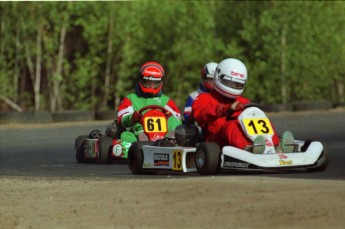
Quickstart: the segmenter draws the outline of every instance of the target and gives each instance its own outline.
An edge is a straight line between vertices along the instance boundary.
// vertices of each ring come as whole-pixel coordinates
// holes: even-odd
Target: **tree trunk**
[[[117,109],[121,101],[121,96],[119,92],[122,90],[120,90],[123,86],[123,84],[121,80],[119,79],[118,78],[115,88],[116,86],[115,91],[115,102],[114,106],[115,105],[114,109],[117,111]]]
[[[42,27],[41,24],[38,28],[37,39],[37,47],[36,66],[36,72],[34,84],[34,94],[35,106],[35,110],[36,112],[40,110],[40,92],[41,74],[41,62],[42,56],[41,52],[42,48]]]
[[[12,101],[8,98],[4,96],[0,95],[0,99],[2,100],[7,104],[17,111],[20,112],[24,111],[23,110],[21,107],[14,102]]]
[[[107,106],[107,102],[110,96],[109,94],[110,90],[110,76],[111,62],[113,46],[113,40],[114,20],[114,14],[112,10],[109,17],[109,27],[108,40],[107,53],[106,66],[104,82],[104,87],[103,85],[104,91],[104,96],[102,102],[102,106],[105,107]]]
[[[21,26],[17,25],[16,30],[16,55],[15,60],[16,58],[15,65],[15,72],[13,82],[13,100],[16,102],[18,102],[19,94],[18,96],[19,89],[18,91],[19,86],[18,83],[19,85],[20,65],[20,55],[21,51],[20,34],[20,27]]]
[[[34,65],[31,58],[31,53],[27,42],[24,43],[25,49],[26,59],[30,75],[31,81],[32,79],[34,94],[34,105],[35,111],[39,111],[40,109],[40,93],[41,73],[41,63],[42,55],[41,57],[42,43],[42,27],[41,23],[38,27],[38,29],[36,39],[36,68],[35,70]],[[25,32],[26,26],[25,28],[25,23],[23,20],[22,25]]]
[[[281,34],[281,89],[282,103],[287,103],[287,96],[286,77],[286,23],[284,23],[283,28]]]
[[[97,101],[97,97],[96,90],[97,81],[95,77],[92,77],[91,82],[91,100],[92,108],[91,108],[93,113],[97,112],[96,111],[97,103],[96,105]]]
[[[342,82],[338,82],[337,85],[337,92],[339,100],[339,102],[343,103],[344,101],[345,103],[345,98],[344,87],[344,83]]]
[[[54,91],[53,95],[55,98],[55,102],[56,100],[58,110],[61,111],[63,110],[62,98],[61,89],[61,85],[60,85],[62,77],[62,70],[64,55],[64,51],[66,32],[66,28],[65,23],[64,23],[61,29],[60,34],[59,49],[57,63],[56,71],[53,77],[53,91]]]
[[[36,65],[36,74],[35,71],[34,65],[31,58],[31,53],[29,47],[27,43],[25,43],[25,48],[26,60],[29,70],[30,76],[33,86],[34,91],[35,111],[38,111],[39,109],[40,98],[39,97],[40,89],[39,84],[40,86],[40,79],[41,75],[39,71],[41,66],[40,64],[41,58],[40,54],[41,50],[40,42],[41,40],[41,29],[39,26],[37,34],[37,45],[36,50],[37,48]]]
[[[30,77],[34,83],[34,76],[35,78],[34,74],[35,76],[34,71],[33,62],[32,62],[30,50],[28,46],[28,43],[25,43],[25,49],[26,59],[30,75]]]

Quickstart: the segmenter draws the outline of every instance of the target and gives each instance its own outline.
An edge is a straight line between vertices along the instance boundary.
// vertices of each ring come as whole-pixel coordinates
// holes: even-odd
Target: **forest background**
[[[243,61],[248,68],[249,78],[244,96],[259,104],[290,103],[298,101],[330,101],[340,103],[345,101],[345,2],[341,1],[175,1],[150,0],[146,1],[118,1],[84,2],[80,1],[54,2],[0,2],[0,111],[42,111],[87,110],[95,111],[116,109],[122,97],[133,91],[140,66],[147,61],[158,61],[165,67],[164,92],[175,100],[179,107],[183,107],[189,93],[198,87],[201,69],[204,64],[211,61],[217,62],[229,57],[234,57]]]

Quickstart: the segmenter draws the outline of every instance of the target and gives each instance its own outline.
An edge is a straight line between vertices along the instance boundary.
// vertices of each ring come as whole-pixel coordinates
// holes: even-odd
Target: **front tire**
[[[144,145],[146,144],[139,142],[133,142],[128,151],[128,164],[129,168],[133,174],[143,174],[142,167],[144,158],[142,148],[143,144]]]
[[[99,156],[98,161],[99,163],[108,164],[112,163],[111,153],[112,145],[112,141],[113,141],[111,137],[101,137],[99,140]]]
[[[218,173],[220,164],[220,155],[221,151],[217,143],[211,142],[203,142],[198,145],[196,152],[195,163],[197,170],[200,175],[214,175]]]

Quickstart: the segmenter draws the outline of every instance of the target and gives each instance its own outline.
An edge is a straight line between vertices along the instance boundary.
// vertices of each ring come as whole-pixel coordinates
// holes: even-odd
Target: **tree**
[[[96,111],[102,109],[116,109],[122,97],[134,90],[140,65],[148,61],[159,61],[165,68],[164,93],[170,96],[182,107],[189,92],[195,90],[200,80],[200,70],[205,63],[212,61],[218,62],[226,58],[232,57],[240,59],[247,65],[249,76],[247,87],[244,95],[254,101],[262,103],[284,103],[305,100],[331,100],[335,102],[344,102],[345,70],[343,64],[345,56],[345,47],[343,43],[345,18],[345,3],[338,1],[325,2],[291,1],[176,1],[172,2],[152,0],[148,1],[118,2],[0,2],[0,95],[24,110],[49,110],[53,112],[69,109],[80,109]],[[2,98],[1,109],[13,109]]]

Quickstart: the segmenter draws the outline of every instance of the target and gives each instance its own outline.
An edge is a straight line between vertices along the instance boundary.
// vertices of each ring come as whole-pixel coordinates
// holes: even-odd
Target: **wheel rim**
[[[197,168],[202,168],[204,166],[206,159],[205,153],[201,150],[197,150],[196,155],[196,164]]]

